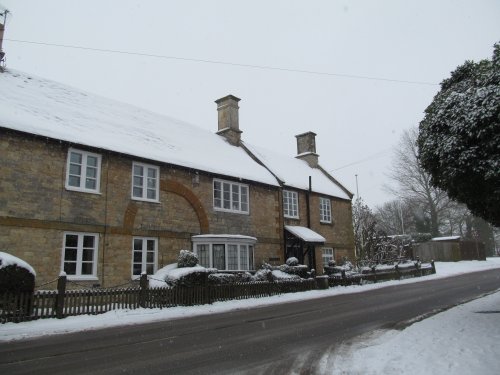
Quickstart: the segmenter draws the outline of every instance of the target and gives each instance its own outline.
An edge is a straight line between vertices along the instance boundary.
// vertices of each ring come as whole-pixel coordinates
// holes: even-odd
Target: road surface
[[[370,291],[232,312],[148,324],[119,327],[0,344],[0,374],[125,374],[129,373],[152,374],[286,374],[293,372],[299,374],[314,374],[321,357],[339,344],[350,340],[361,334],[377,329],[392,328],[403,328],[408,320],[456,305],[500,288],[500,270],[491,270],[436,280],[386,287]]]

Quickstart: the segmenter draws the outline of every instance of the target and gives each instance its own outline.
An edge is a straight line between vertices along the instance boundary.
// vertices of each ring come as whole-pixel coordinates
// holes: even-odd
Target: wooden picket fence
[[[224,285],[212,285],[185,287],[179,286],[172,288],[147,288],[147,279],[142,279],[139,287],[121,288],[65,290],[65,276],[61,276],[58,282],[58,291],[37,291],[33,293],[16,294],[8,293],[0,295],[0,323],[25,321],[46,318],[63,318],[69,316],[89,314],[98,314],[117,309],[158,308],[165,308],[177,306],[187,306],[208,304],[218,301],[253,298],[311,290],[316,288],[315,279],[272,282],[260,282],[240,283]]]

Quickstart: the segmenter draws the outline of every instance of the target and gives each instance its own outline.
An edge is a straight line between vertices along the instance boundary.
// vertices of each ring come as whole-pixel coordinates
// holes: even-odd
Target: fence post
[[[400,280],[401,278],[400,272],[399,270],[399,266],[397,263],[395,266],[396,278],[396,280]]]
[[[434,260],[431,260],[432,273],[435,274],[436,272],[435,264]]]
[[[374,283],[377,283],[376,267],[377,266],[372,266],[372,272],[374,276]]]
[[[147,274],[145,272],[141,273],[140,282],[139,302],[139,306],[144,308],[146,305],[147,294],[148,282]]]
[[[66,279],[67,279],[66,275],[63,271],[58,278],[57,285],[57,292],[58,292],[56,300],[56,317],[59,319],[64,318],[64,307],[65,301],[66,283]]]

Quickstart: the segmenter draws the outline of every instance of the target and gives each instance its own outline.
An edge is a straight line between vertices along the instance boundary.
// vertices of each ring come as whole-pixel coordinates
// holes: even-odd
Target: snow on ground
[[[500,291],[453,308],[416,323],[401,331],[393,330],[382,332],[376,332],[371,335],[357,338],[355,344],[342,346],[333,353],[325,355],[321,361],[322,373],[327,374],[363,375],[380,374],[388,375],[405,374],[415,375],[446,374],[462,375],[475,374],[498,374],[500,362]]]
[[[109,327],[169,320],[251,308],[296,301],[300,301],[336,295],[363,292],[367,290],[382,288],[387,286],[411,283],[440,278],[466,273],[496,268],[500,268],[500,258],[488,258],[488,261],[465,261],[453,263],[436,262],[437,274],[420,278],[416,278],[359,286],[339,287],[322,290],[286,294],[277,296],[234,301],[218,302],[208,305],[188,307],[177,307],[162,309],[142,309],[128,310],[124,309],[111,311],[100,315],[68,317],[64,319],[42,319],[30,322],[0,324],[0,341],[8,341],[50,335],[104,328]],[[464,335],[457,335],[457,339],[469,340],[470,338]],[[453,328],[450,333],[454,332]]]

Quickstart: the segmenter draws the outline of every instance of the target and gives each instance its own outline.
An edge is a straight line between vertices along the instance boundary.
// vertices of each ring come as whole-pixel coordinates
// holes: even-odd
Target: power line
[[[84,50],[98,52],[114,53],[121,54],[173,60],[186,61],[201,63],[224,65],[265,70],[270,70],[296,73],[338,77],[369,80],[408,84],[433,86],[437,86],[440,84],[429,82],[404,80],[368,76],[316,71],[287,68],[274,66],[247,64],[213,60],[201,59],[146,53],[108,49],[81,46],[73,45],[50,43],[11,39],[6,39],[6,41],[29,44]]]
[[[386,149],[370,155],[365,158],[356,161],[332,170],[330,172],[338,171],[338,170],[355,165],[368,161],[372,160],[377,159],[386,155],[391,149]]]

